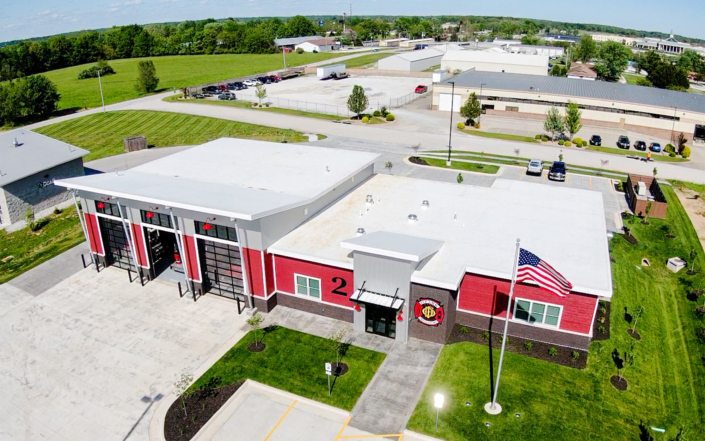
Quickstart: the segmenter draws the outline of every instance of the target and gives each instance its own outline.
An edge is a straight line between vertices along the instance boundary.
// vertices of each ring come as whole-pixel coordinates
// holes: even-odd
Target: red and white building
[[[373,174],[376,154],[299,145],[228,139],[220,139],[117,174],[94,175],[60,181],[55,184],[76,190],[81,199],[86,231],[94,254],[103,265],[114,265],[138,271],[145,278],[166,278],[186,284],[192,292],[241,298],[265,313],[281,305],[354,323],[356,331],[369,332],[404,341],[411,337],[444,343],[456,323],[476,328],[500,330],[508,314],[510,335],[583,350],[588,349],[599,299],[611,299],[612,285],[606,225],[601,193],[498,178],[490,188]],[[551,264],[573,284],[573,292],[564,299],[528,283],[517,284],[513,304],[506,308],[517,237],[524,247]]]

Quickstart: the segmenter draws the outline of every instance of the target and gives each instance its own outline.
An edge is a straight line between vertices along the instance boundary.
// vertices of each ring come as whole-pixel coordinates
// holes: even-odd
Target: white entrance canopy
[[[376,293],[368,291],[364,289],[359,289],[351,296],[350,300],[356,302],[367,304],[372,304],[397,310],[401,308],[404,302],[404,300],[396,296],[392,297],[392,296]]]

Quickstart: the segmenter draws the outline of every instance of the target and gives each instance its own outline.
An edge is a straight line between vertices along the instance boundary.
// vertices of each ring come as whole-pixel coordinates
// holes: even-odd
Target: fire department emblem
[[[429,326],[439,326],[444,321],[444,309],[438,301],[426,298],[422,298],[417,301],[414,309],[416,318],[422,323]]]

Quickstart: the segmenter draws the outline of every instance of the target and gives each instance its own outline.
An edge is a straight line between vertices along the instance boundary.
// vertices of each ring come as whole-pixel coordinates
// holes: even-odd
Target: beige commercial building
[[[625,129],[636,132],[668,139],[682,132],[691,141],[694,137],[705,142],[705,96],[682,92],[626,84],[583,80],[560,77],[504,73],[500,75],[487,72],[469,71],[434,85],[432,106],[434,110],[451,111],[451,101],[456,112],[473,92],[477,94],[485,111],[489,114],[538,119],[543,120],[548,109],[552,106],[563,108],[570,102],[576,102],[581,109],[583,124]]]
[[[606,34],[596,33],[591,35],[592,39],[596,42],[609,42],[607,41],[617,42],[623,44],[627,46],[635,46],[638,39],[640,38],[619,35],[613,34]]]
[[[458,71],[463,72],[472,69],[485,72],[510,73],[515,73],[548,76],[549,55],[532,55],[507,53],[503,51],[499,52],[462,50],[453,50],[447,52],[443,58],[441,64],[441,69],[451,72]]]

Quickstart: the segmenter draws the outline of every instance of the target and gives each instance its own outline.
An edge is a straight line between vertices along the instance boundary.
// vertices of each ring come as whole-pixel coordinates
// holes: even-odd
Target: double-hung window
[[[305,295],[317,299],[321,299],[321,283],[320,279],[304,276],[296,274],[295,276],[296,290],[296,294],[301,295]]]
[[[529,300],[517,299],[515,304],[514,319],[519,321],[523,321],[532,324],[540,325],[557,328],[559,326],[562,310],[561,306],[557,306]]]

